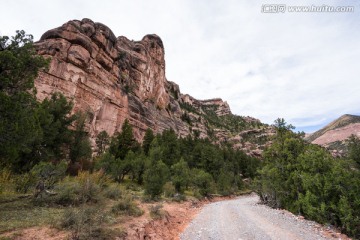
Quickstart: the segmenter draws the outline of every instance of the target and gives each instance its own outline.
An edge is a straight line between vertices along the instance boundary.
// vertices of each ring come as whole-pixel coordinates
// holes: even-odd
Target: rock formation
[[[219,98],[207,100],[198,100],[188,95],[181,94],[178,85],[166,79],[165,71],[164,48],[162,40],[156,35],[147,35],[140,41],[132,41],[123,36],[118,37],[104,24],[96,23],[89,19],[69,21],[60,27],[47,31],[35,45],[38,54],[51,59],[48,72],[42,72],[36,80],[37,95],[40,100],[50,96],[54,92],[60,92],[74,102],[74,112],[79,111],[87,112],[88,120],[87,126],[90,135],[93,140],[98,133],[104,130],[110,135],[120,130],[124,120],[128,118],[134,129],[134,135],[140,141],[148,127],[159,133],[165,129],[173,128],[180,136],[191,134],[201,137],[208,137],[212,136],[219,141],[226,141],[234,137],[233,129],[229,129],[225,126],[215,126],[216,118],[229,116],[233,117],[228,104]],[[242,127],[250,125],[259,127],[262,123],[255,119],[236,116]]]
[[[116,37],[110,29],[101,23],[95,23],[88,19],[80,21],[70,21],[58,28],[47,31],[36,44],[37,50],[40,55],[51,58],[50,70],[41,74],[35,83],[38,90],[38,97],[42,99],[57,91],[61,92],[74,101],[74,111],[86,111],[89,116],[89,131],[92,137],[104,129],[111,135],[120,128],[125,119],[128,118],[134,127],[136,137],[140,139],[144,131],[149,127],[158,132],[171,127],[182,134],[188,134],[188,128],[180,119],[181,112],[178,102],[168,91],[179,92],[178,86],[166,80],[165,73],[164,48],[161,39],[155,35],[147,35],[140,41],[131,41],[124,37]]]

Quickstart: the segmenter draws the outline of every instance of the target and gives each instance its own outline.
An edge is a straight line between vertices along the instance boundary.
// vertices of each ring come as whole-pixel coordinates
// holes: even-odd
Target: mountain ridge
[[[343,156],[346,152],[346,139],[350,137],[352,134],[360,136],[360,116],[348,114],[345,114],[340,117],[334,120],[322,128],[306,137],[305,139],[310,142],[316,144],[326,147],[329,150],[336,156]]]

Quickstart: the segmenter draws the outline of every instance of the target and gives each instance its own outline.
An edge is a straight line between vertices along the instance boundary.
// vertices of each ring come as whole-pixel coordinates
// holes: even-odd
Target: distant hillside
[[[335,155],[338,154],[342,155],[346,149],[345,144],[345,140],[353,134],[360,136],[360,116],[346,114],[330,123],[325,127],[306,137],[309,142],[327,147],[330,151],[331,149]]]

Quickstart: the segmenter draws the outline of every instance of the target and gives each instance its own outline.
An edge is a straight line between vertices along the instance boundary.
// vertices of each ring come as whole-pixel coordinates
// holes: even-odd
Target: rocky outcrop
[[[172,96],[168,91],[179,92],[179,87],[175,84],[167,81],[165,74],[164,45],[157,35],[147,35],[140,41],[132,41],[123,36],[116,38],[112,31],[106,26],[100,23],[95,23],[87,18],[81,21],[75,20],[67,22],[61,27],[47,31],[36,44],[38,54],[51,58],[49,71],[41,73],[36,82],[38,97],[42,99],[57,91],[61,92],[74,101],[74,111],[82,110],[88,113],[89,119],[89,131],[92,137],[102,130],[106,131],[111,135],[120,128],[125,119],[129,119],[134,128],[136,137],[140,140],[145,130],[149,127],[156,131],[171,128],[184,135],[189,133],[188,127],[179,119],[182,113],[177,99]]]
[[[200,105],[205,106],[214,106],[215,108],[215,112],[218,116],[222,116],[232,114],[229,106],[227,102],[225,100],[225,102],[220,98],[214,98],[216,99],[203,100],[199,100],[200,104]]]
[[[186,94],[181,93],[178,85],[166,79],[165,71],[164,48],[162,40],[155,34],[147,35],[140,41],[130,40],[123,36],[118,37],[104,24],[96,23],[89,19],[69,21],[60,27],[47,31],[35,45],[38,54],[50,59],[49,71],[40,73],[35,82],[37,90],[37,97],[42,100],[55,92],[61,92],[74,103],[74,112],[83,111],[88,115],[87,129],[93,142],[98,133],[104,130],[110,135],[120,130],[125,119],[129,120],[133,127],[135,137],[140,141],[148,127],[159,133],[165,129],[173,128],[181,137],[190,134],[202,138],[209,137],[215,142],[228,141],[232,139],[236,133],[254,127],[259,128],[262,122],[253,118],[233,115],[227,102],[219,98],[207,100],[198,100]],[[242,148],[245,144],[238,143]]]

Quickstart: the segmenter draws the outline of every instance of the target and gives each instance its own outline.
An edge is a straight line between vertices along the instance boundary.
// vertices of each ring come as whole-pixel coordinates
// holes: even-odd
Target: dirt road
[[[258,203],[259,199],[257,195],[253,195],[243,196],[233,200],[218,202],[207,205],[200,213],[190,224],[180,236],[180,240],[204,240],[208,239],[217,240],[222,240],[259,239],[263,240],[272,239],[287,240],[304,239],[308,240],[319,239],[339,239],[339,235],[332,236],[328,233],[318,224],[298,217],[286,211],[273,209]]]

